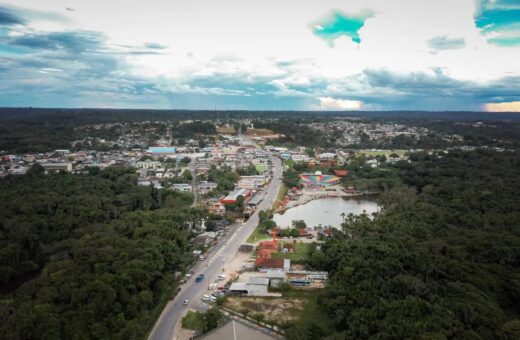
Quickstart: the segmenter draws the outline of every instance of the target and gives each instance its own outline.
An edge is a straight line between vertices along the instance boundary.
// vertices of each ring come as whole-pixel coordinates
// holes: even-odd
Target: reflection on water
[[[327,226],[331,226],[339,228],[343,221],[342,212],[346,215],[350,213],[357,215],[364,212],[369,215],[380,210],[380,208],[375,202],[364,199],[346,199],[339,197],[334,198],[326,198],[314,200],[305,204],[289,209],[282,214],[276,213],[273,218],[279,227],[291,227],[293,220],[304,220],[308,227],[313,227],[318,225]]]

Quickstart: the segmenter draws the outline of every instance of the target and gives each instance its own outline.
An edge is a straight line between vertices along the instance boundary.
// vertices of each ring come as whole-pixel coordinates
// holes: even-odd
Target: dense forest
[[[330,281],[319,298],[321,321],[308,320],[288,328],[288,339],[364,339],[368,338],[391,339],[520,339],[520,156],[515,152],[498,152],[486,150],[477,150],[472,152],[453,151],[448,154],[414,154],[412,163],[404,162],[397,163],[396,168],[401,183],[383,193],[380,200],[384,210],[373,219],[363,216],[346,216],[342,229],[318,248],[311,247],[306,263],[312,268],[331,271]]]
[[[43,175],[41,167],[35,165],[26,176],[0,179],[0,331],[3,339],[140,339],[146,334],[160,311],[163,303],[171,297],[175,281],[175,273],[184,271],[190,260],[186,255],[189,249],[189,228],[205,215],[202,211],[190,208],[191,195],[162,191],[136,185],[134,170],[130,168],[110,167],[102,171],[94,167],[88,175],[57,174]]]

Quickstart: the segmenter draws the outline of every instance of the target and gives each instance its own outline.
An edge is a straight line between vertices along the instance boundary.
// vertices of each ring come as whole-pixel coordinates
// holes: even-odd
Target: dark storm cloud
[[[11,40],[9,44],[17,46],[22,46],[35,49],[54,50],[65,50],[74,53],[79,53],[87,51],[99,51],[105,40],[104,36],[100,33],[88,31],[71,31],[67,32],[35,33],[29,33]]]
[[[11,10],[5,7],[1,6],[0,7],[0,26],[6,26],[20,24],[25,24],[26,22],[23,18],[19,16]]]

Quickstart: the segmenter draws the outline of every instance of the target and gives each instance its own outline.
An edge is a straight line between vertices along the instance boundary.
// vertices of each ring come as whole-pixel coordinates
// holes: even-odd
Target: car
[[[225,273],[221,273],[223,274],[219,274],[217,278],[219,280],[225,280],[226,276]]]
[[[185,306],[189,304],[190,300],[187,299],[183,301],[183,305]]]
[[[198,275],[196,278],[196,282],[200,282],[204,279],[204,275],[202,274]]]
[[[203,261],[204,259],[205,261],[205,256],[204,255],[200,255],[199,258],[199,260]]]
[[[201,299],[203,302],[206,302],[210,300],[210,295],[204,294]]]

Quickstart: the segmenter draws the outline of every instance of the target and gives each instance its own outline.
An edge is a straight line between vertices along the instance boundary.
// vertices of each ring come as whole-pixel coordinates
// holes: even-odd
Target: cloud
[[[337,99],[329,97],[320,97],[318,99],[320,103],[320,108],[327,110],[358,110],[362,108],[362,102],[358,101],[351,100]]]
[[[484,109],[489,112],[520,112],[520,101],[515,101],[511,102],[493,103],[488,103],[484,105]]]
[[[439,51],[442,50],[446,50],[459,49],[465,47],[466,43],[464,38],[452,38],[445,36],[437,36],[427,41],[427,45],[433,50]]]
[[[372,12],[368,10],[365,10],[357,14],[350,16],[345,14],[340,11],[333,11],[328,15],[312,24],[312,30],[315,35],[327,41],[332,46],[334,46],[334,41],[342,36],[346,36],[352,39],[352,41],[358,44],[362,41],[358,32],[364,25],[367,19],[373,16]]]
[[[479,0],[475,16],[475,24],[488,39],[488,42],[500,46],[508,47],[515,46],[520,46],[520,2],[512,0]]]
[[[21,25],[25,24],[25,20],[8,9],[8,8],[0,6],[0,26],[4,26],[21,24]]]
[[[168,46],[156,43],[147,43],[143,45],[145,48],[154,49],[167,49],[168,47]]]
[[[70,31],[68,32],[33,33],[31,33],[16,37],[9,41],[9,44],[16,46],[21,46],[34,49],[53,50],[65,50],[74,53],[79,53],[87,51],[99,51],[106,39],[103,34],[98,32],[80,31]]]

